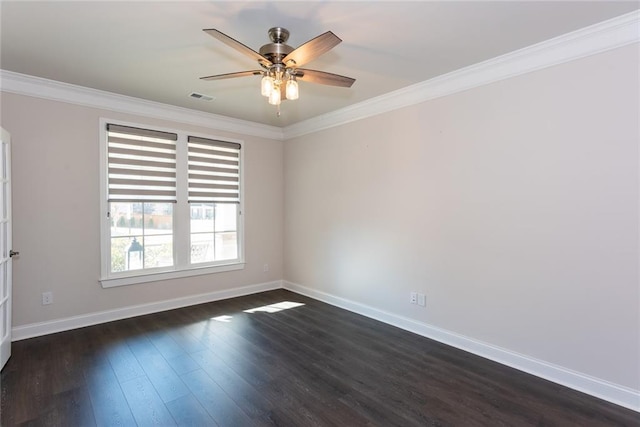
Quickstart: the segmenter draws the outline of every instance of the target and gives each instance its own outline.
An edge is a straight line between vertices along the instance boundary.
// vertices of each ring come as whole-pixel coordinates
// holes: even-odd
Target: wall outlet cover
[[[418,305],[425,307],[426,305],[426,295],[424,294],[418,293],[417,296],[417,301]]]
[[[53,296],[52,292],[45,292],[43,293],[42,294],[42,305],[48,305],[53,303]]]

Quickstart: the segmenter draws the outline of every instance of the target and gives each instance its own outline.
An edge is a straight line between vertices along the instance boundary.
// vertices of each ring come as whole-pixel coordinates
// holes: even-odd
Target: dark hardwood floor
[[[16,342],[11,359],[1,373],[1,425],[84,426],[102,425],[283,426],[414,426],[437,425],[470,426],[640,426],[640,414],[413,334],[285,290],[279,290],[129,319]],[[242,311],[285,301],[305,304],[276,312]]]

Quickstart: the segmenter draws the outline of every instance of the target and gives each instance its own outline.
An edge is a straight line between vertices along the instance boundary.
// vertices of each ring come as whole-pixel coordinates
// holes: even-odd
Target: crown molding
[[[326,129],[452,94],[560,64],[628,45],[640,41],[640,10],[632,12],[540,43],[421,82],[356,104],[285,127],[283,131],[285,140]]]
[[[280,140],[284,139],[282,128],[257,123],[170,105],[94,89],[13,72],[5,70],[0,70],[0,89],[5,92],[57,101],[122,113],[126,113],[204,127],[241,134]]]
[[[3,70],[0,70],[0,87],[2,91],[108,110],[139,115],[248,135],[280,140],[285,140],[308,134],[452,94],[610,50],[640,41],[640,10],[630,13],[464,68],[322,115],[282,128],[160,103]]]

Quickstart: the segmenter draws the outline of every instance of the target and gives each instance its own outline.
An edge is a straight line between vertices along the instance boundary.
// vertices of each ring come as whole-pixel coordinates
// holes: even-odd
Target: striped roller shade
[[[240,199],[240,144],[188,136],[188,202],[239,203]]]
[[[176,202],[176,134],[117,125],[107,124],[108,173],[108,201],[113,202]]]

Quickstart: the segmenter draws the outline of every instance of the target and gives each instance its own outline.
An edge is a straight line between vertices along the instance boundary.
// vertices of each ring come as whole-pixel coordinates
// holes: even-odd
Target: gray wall
[[[638,280],[638,98],[638,49],[633,45],[290,140],[285,144],[285,280],[385,312],[414,320],[636,390],[640,389],[640,300]],[[427,309],[409,303],[410,291],[427,293]]]
[[[13,193],[13,247],[21,253],[13,264],[13,327],[137,305],[146,304],[282,279],[283,142],[240,135],[164,121],[155,120],[31,97],[2,93],[2,127],[11,133],[12,143]],[[245,256],[247,262],[244,270],[105,289],[97,282],[100,276],[99,117],[193,131],[200,133],[244,140]],[[54,305],[41,306],[41,294],[45,291],[53,291]],[[269,272],[263,272],[263,263],[269,263]]]

